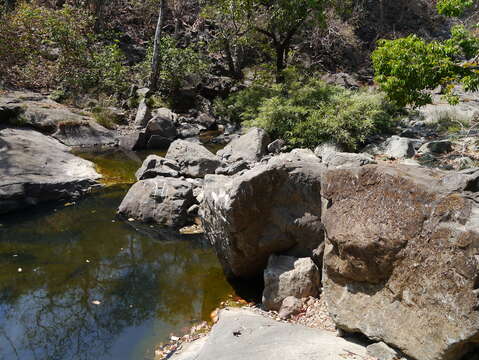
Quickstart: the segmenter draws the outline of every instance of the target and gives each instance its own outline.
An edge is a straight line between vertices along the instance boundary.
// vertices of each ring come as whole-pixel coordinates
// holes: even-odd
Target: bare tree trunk
[[[149,87],[151,91],[155,91],[158,89],[158,85],[160,72],[160,50],[162,34],[162,31],[164,20],[165,4],[166,0],[160,0],[160,6],[158,20],[155,34],[153,56],[152,60],[151,75],[150,80]]]

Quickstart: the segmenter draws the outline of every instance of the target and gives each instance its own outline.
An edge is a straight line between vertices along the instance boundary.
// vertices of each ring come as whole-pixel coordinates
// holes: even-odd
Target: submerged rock
[[[323,215],[326,237],[323,273],[323,291],[330,313],[339,328],[352,332],[360,332],[372,339],[386,342],[417,360],[457,360],[479,340],[479,250],[479,199],[471,193],[456,192],[442,182],[447,173],[409,166],[368,166],[360,168],[338,169],[327,170],[322,179],[322,193],[328,208]]]
[[[323,228],[321,222],[321,175],[324,168],[315,156],[310,157],[297,153],[295,154],[284,154],[273,158],[266,164],[257,166],[241,175],[230,177],[218,175],[209,175],[205,177],[204,199],[201,210],[204,225],[207,235],[214,246],[227,275],[231,277],[248,277],[261,275],[266,266],[269,256],[274,253],[288,252],[291,256],[304,257],[318,255],[315,251],[319,249],[323,241]]]
[[[58,141],[33,130],[8,129],[0,129],[0,214],[52,200],[67,200],[74,199],[100,185],[96,181],[102,177],[95,171],[93,163],[75,156],[69,152],[69,148]]]
[[[188,181],[173,178],[157,177],[156,178],[139,181],[132,186],[123,200],[117,212],[126,218],[130,218],[148,224],[152,224],[175,228],[180,228],[191,222],[187,212],[190,207],[195,204],[195,199],[193,193],[194,186]]]
[[[265,286],[262,298],[263,306],[268,310],[280,310],[284,299],[291,296],[298,298],[306,298],[310,296],[315,297],[319,295],[320,279],[320,272],[318,268],[310,258],[297,258],[289,256],[282,256],[272,255],[269,259],[268,265],[264,272],[264,282]]]

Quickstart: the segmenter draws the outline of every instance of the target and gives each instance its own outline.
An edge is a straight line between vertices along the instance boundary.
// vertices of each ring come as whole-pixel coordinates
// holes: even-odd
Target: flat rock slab
[[[247,308],[227,308],[220,312],[218,322],[213,328],[206,340],[201,339],[199,344],[195,342],[184,347],[184,349],[174,355],[170,360],[265,360],[269,359],[294,360],[336,360],[343,359],[358,360],[367,358],[366,348],[338,337],[327,331],[308,328],[300,325],[278,322],[262,316]]]
[[[98,185],[97,180],[102,177],[95,171],[94,164],[70,153],[69,148],[58,141],[33,130],[7,129],[0,130],[0,213],[6,213],[21,208],[37,204],[44,201],[59,200],[76,198]]]

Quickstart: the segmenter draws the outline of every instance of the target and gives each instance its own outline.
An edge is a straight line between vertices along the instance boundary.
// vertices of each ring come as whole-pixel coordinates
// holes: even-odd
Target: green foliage
[[[415,107],[430,103],[432,99],[429,91],[441,85],[444,97],[450,104],[457,104],[458,98],[454,93],[455,85],[461,84],[466,91],[476,91],[479,87],[479,65],[476,61],[468,62],[467,60],[476,57],[479,53],[479,39],[462,25],[451,27],[451,36],[449,40],[428,42],[414,35],[394,40],[379,40],[377,49],[372,53],[372,59],[376,81],[392,101],[401,106],[411,105]],[[439,13],[450,16],[460,16],[466,8],[472,6],[475,1],[469,0],[439,0],[437,6]]]
[[[233,95],[221,103],[217,102],[215,108],[219,115],[241,121],[247,126],[257,126],[263,128],[274,138],[281,138],[287,141],[290,147],[305,147],[312,148],[326,141],[333,141],[350,150],[356,150],[360,144],[364,143],[367,137],[377,132],[386,130],[389,125],[394,114],[394,109],[386,100],[383,94],[363,91],[352,91],[336,86],[329,85],[317,79],[287,78],[284,84],[268,86],[261,84],[257,84]]]
[[[455,17],[461,16],[467,8],[472,6],[474,4],[474,0],[437,0],[437,8],[438,12],[442,15],[448,16]]]
[[[61,88],[69,92],[84,92],[91,89],[111,93],[121,91],[126,87],[126,81],[125,76],[126,72],[123,62],[123,56],[116,43],[104,45],[94,33],[94,18],[83,10],[69,6],[65,6],[57,10],[39,6],[34,3],[21,3],[14,11],[4,16],[0,21],[0,73],[10,84],[30,88]]]
[[[177,46],[176,40],[170,36],[163,36],[161,40],[160,53],[160,62],[161,66],[160,73],[160,91],[164,93],[168,93],[188,84],[188,83],[197,81],[206,74],[209,68],[208,62],[199,51],[191,47],[182,48]],[[135,71],[140,82],[149,78],[153,53],[153,46],[149,46],[145,60],[136,67]]]

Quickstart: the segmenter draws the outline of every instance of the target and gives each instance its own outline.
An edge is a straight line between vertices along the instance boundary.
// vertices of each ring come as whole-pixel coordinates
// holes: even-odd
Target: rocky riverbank
[[[283,319],[302,312],[305,298],[322,296],[336,327],[346,333],[362,333],[371,340],[386,343],[399,354],[419,360],[456,360],[476,348],[479,331],[477,285],[479,266],[477,247],[479,222],[479,168],[472,168],[461,171],[444,171],[391,160],[394,156],[343,153],[330,146],[324,146],[312,151],[299,149],[286,153],[276,154],[265,133],[253,128],[216,155],[197,148],[175,158],[181,143],[174,143],[165,159],[157,158],[145,163],[140,174],[149,174],[138,184],[155,183],[147,201],[142,201],[134,186],[125,200],[135,204],[126,215],[159,226],[173,220],[192,221],[197,209],[207,236],[214,247],[227,275],[232,278],[264,277],[263,308],[278,311]],[[415,140],[393,137],[377,148],[399,152],[403,147],[402,159],[412,155]],[[420,144],[419,152],[451,152],[440,140]],[[222,347],[236,346],[234,337]],[[185,197],[177,182],[188,189]],[[124,213],[127,205],[121,204],[120,213]]]

